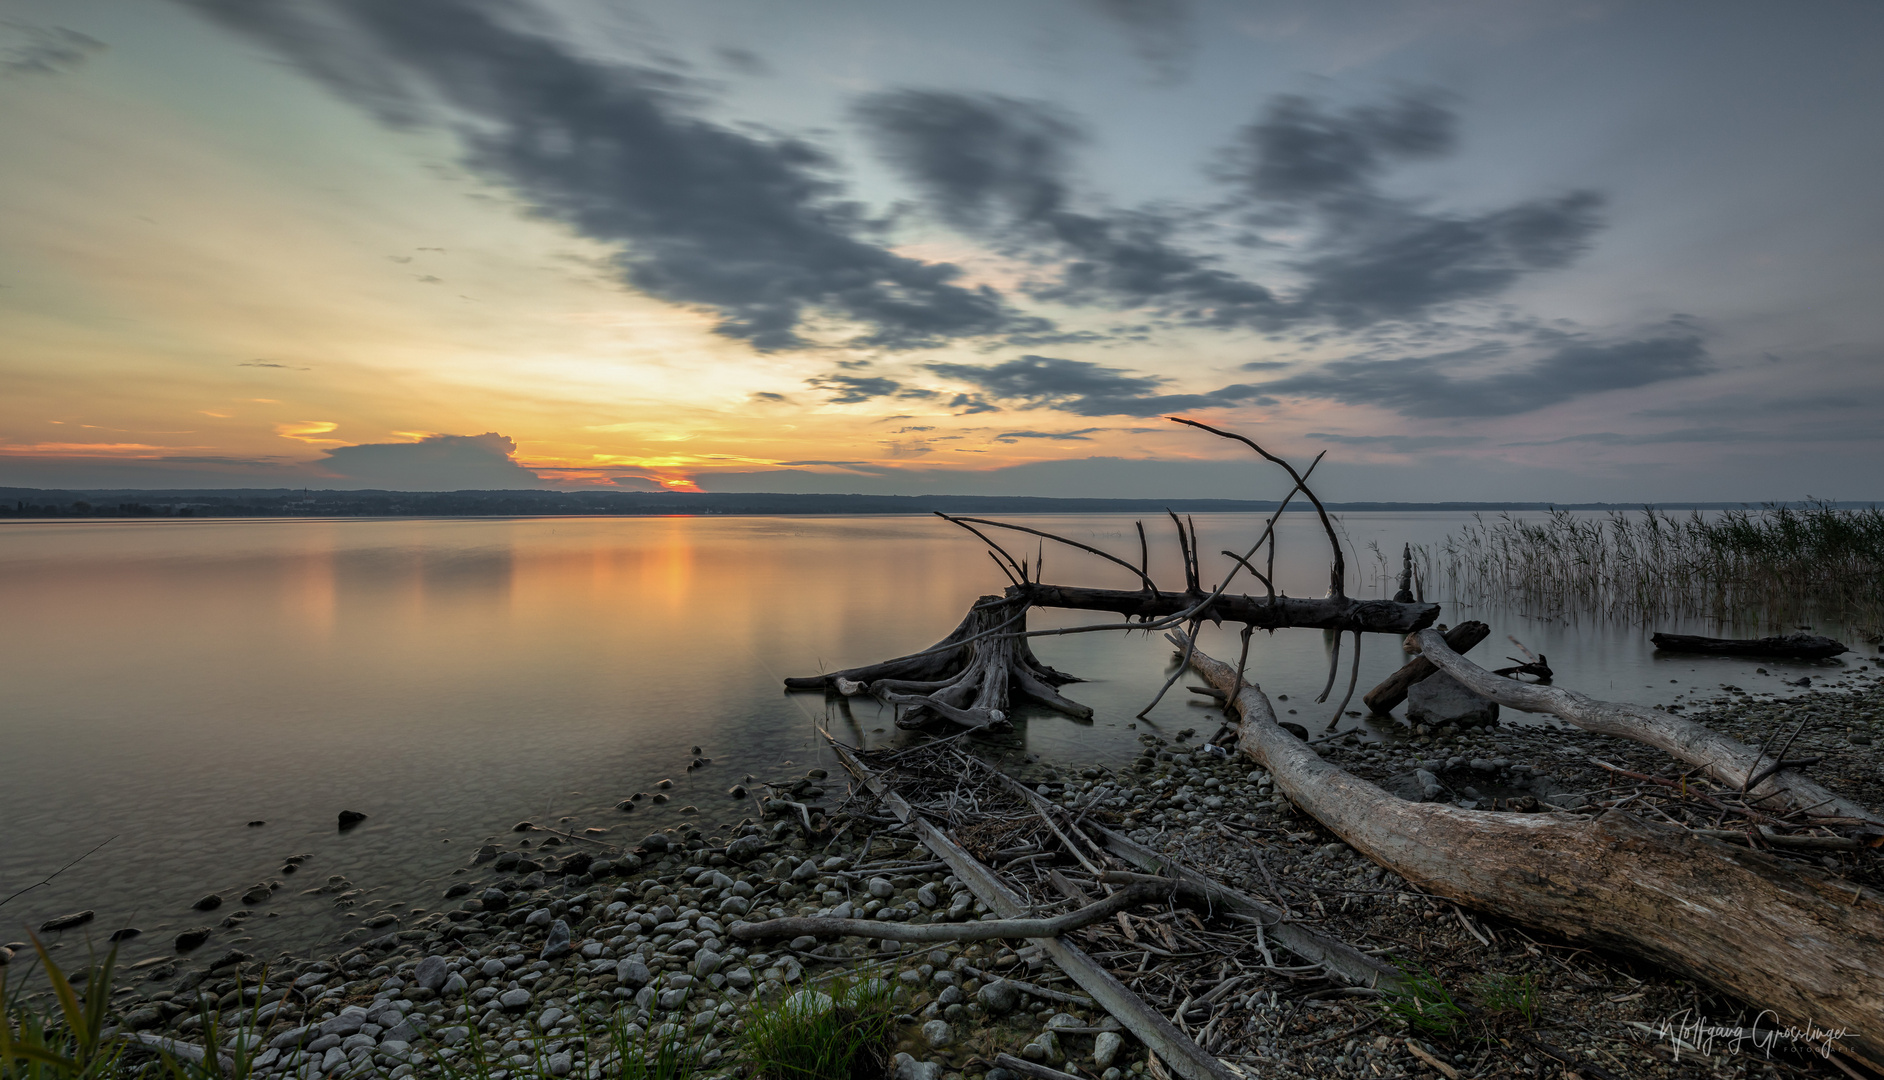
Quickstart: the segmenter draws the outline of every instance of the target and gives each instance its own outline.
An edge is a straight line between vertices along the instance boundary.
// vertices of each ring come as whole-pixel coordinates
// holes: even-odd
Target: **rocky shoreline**
[[[1002,1052],[1099,1080],[1121,1080],[1147,1072],[1145,1050],[1032,949],[985,941],[936,948],[808,939],[745,947],[726,932],[735,921],[814,914],[924,922],[975,920],[989,913],[924,847],[851,801],[842,778],[815,769],[771,787],[785,816],[655,832],[626,850],[604,829],[571,835],[521,822],[508,843],[482,846],[442,896],[384,921],[327,955],[260,959],[237,951],[142,961],[118,999],[123,1028],[201,1041],[200,1003],[220,1012],[252,1051],[257,1076],[442,1075],[480,1039],[501,1080],[522,1075],[597,1077],[608,1071],[607,1042],[597,1037],[613,1017],[640,1030],[667,1024],[699,1043],[707,1075],[739,1075],[738,1043],[749,1007],[800,992],[835,974],[886,981],[900,1010],[894,1074],[908,1080],[1013,1079],[991,1063]],[[991,745],[989,757],[1049,799],[1086,810],[1137,840],[1284,907],[1349,943],[1464,986],[1474,973],[1501,972],[1536,988],[1534,1036],[1602,1076],[1839,1075],[1808,1051],[1768,1061],[1752,1046],[1702,1048],[1664,1033],[1670,1016],[1731,1017],[1741,1010],[1642,965],[1573,948],[1427,896],[1357,855],[1277,796],[1264,773],[1185,734],[1140,736],[1146,750],[1127,769],[1064,768]],[[1335,763],[1413,798],[1447,799],[1489,808],[1567,807],[1614,780],[1599,764],[1660,773],[1670,762],[1647,747],[1552,725],[1424,728],[1401,740],[1340,736],[1317,747]],[[1458,1076],[1496,1076],[1512,1060],[1563,1073],[1566,1064],[1492,1032],[1451,1044],[1408,1037],[1367,1001],[1279,988],[1247,994],[1239,1008],[1268,1034],[1250,1076],[1433,1076],[1435,1060]],[[1884,737],[1884,687],[1860,666],[1805,694],[1777,700],[1735,688],[1676,708],[1753,743],[1804,722],[1800,751],[1825,758],[1817,774],[1831,788],[1874,804],[1884,803],[1875,739]],[[1884,885],[1875,852],[1815,854],[1855,880]],[[342,898],[353,886],[341,878],[321,887]]]

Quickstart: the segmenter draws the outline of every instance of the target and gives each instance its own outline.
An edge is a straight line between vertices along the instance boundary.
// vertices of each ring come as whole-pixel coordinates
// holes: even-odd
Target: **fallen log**
[[[1363,701],[1372,713],[1384,716],[1404,701],[1411,686],[1429,677],[1438,670],[1431,661],[1422,656],[1416,656],[1363,696]],[[1486,623],[1468,620],[1453,627],[1445,632],[1445,641],[1454,652],[1464,654],[1489,636],[1490,628]]]
[[[1849,651],[1848,647],[1832,638],[1801,633],[1755,639],[1726,639],[1701,636],[1655,633],[1650,640],[1658,651],[1700,654],[1738,656],[1768,656],[1798,659],[1827,659]]]
[[[1572,690],[1525,683],[1496,676],[1450,650],[1443,636],[1429,630],[1416,635],[1424,656],[1468,688],[1501,705],[1533,713],[1553,715],[1583,729],[1645,743],[1699,768],[1726,786],[1780,797],[1794,809],[1817,808],[1820,816],[1856,819],[1884,827],[1884,815],[1829,791],[1797,770],[1784,768],[1762,775],[1762,752],[1696,722],[1668,713],[1631,704],[1599,701]]]
[[[741,941],[783,937],[857,937],[915,943],[1033,938],[1051,938],[1107,918],[1120,911],[1170,895],[1169,885],[1162,888],[1146,884],[1138,884],[1071,912],[1048,919],[1008,919],[955,923],[904,924],[873,919],[857,919],[809,916],[736,923],[727,929],[730,936]]]
[[[1077,947],[1060,938],[1044,938],[1038,942],[1059,967],[1146,1046],[1156,1052],[1182,1080],[1236,1080],[1222,1064]],[[1015,918],[1027,909],[1021,898],[1006,887],[992,872],[945,833],[922,817],[839,742],[828,740],[844,766],[887,803],[898,818],[913,828],[923,845],[950,864],[955,873],[976,897],[1004,918]]]
[[[1219,689],[1241,686],[1234,703],[1241,715],[1240,751],[1269,769],[1278,788],[1301,809],[1369,858],[1425,889],[1468,906],[1591,945],[1640,955],[1694,980],[1771,1011],[1785,1023],[1848,1032],[1839,1048],[1877,1067],[1884,1066],[1884,894],[1820,871],[1611,810],[1596,818],[1564,814],[1497,813],[1405,801],[1331,764],[1278,726],[1266,695],[1239,679],[1234,668],[1190,648],[1191,666]],[[1445,646],[1441,635],[1427,631],[1421,638],[1429,656]]]

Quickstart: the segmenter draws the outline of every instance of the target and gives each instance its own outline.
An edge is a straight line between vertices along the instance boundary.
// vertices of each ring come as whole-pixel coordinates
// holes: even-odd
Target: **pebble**
[[[996,980],[981,987],[976,996],[983,1008],[996,1015],[1006,1015],[1019,1006],[1019,990],[1005,980]]]
[[[505,991],[497,996],[498,1005],[507,1011],[518,1012],[525,1008],[531,1003],[532,997],[529,991],[521,988],[516,988]]]
[[[1095,1038],[1093,1059],[1095,1064],[1102,1069],[1109,1068],[1113,1063],[1123,1045],[1123,1039],[1118,1033],[1102,1032]]]
[[[953,1028],[945,1020],[930,1020],[922,1026],[921,1033],[926,1043],[933,1049],[939,1050],[954,1044],[956,1037]]]

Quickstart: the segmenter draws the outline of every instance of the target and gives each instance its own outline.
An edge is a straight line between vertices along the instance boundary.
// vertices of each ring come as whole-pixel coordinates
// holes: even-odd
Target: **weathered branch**
[[[1194,617],[1205,621],[1246,623],[1261,629],[1304,628],[1403,634],[1430,626],[1440,614],[1439,604],[1405,604],[1384,600],[1361,600],[1339,596],[1316,598],[1278,597],[1272,602],[1265,598],[1225,594],[1205,605]],[[1206,598],[1202,595],[1113,590],[1031,583],[1017,591],[1034,607],[1108,611],[1138,619],[1156,619],[1184,613]]]
[[[1833,793],[1804,775],[1783,769],[1749,786],[1748,780],[1757,775],[1760,753],[1737,740],[1686,718],[1630,704],[1600,701],[1568,689],[1523,683],[1496,676],[1455,653],[1437,631],[1423,630],[1416,637],[1425,657],[1471,690],[1502,705],[1525,711],[1553,715],[1582,729],[1628,739],[1655,747],[1682,761],[1703,768],[1709,776],[1730,787],[1781,796],[1793,808],[1819,807],[1825,816],[1854,818],[1884,827],[1884,816],[1861,804]]]
[[[1884,894],[1835,876],[1612,810],[1599,817],[1486,812],[1403,800],[1331,764],[1277,725],[1267,698],[1257,687],[1245,686],[1234,702],[1243,716],[1239,750],[1268,768],[1282,792],[1304,811],[1374,861],[1438,895],[1595,946],[1631,952],[1773,1012],[1786,1023],[1849,1031],[1843,1049],[1884,1066]],[[1213,685],[1227,690],[1240,681],[1232,667],[1193,650],[1191,665]],[[1439,633],[1422,634],[1429,657],[1445,647]],[[1441,669],[1460,677],[1451,662],[1435,655]]]
[[[1387,715],[1405,699],[1411,686],[1429,677],[1438,670],[1432,661],[1423,656],[1416,656],[1363,696],[1364,703],[1375,715]],[[1489,636],[1490,628],[1486,623],[1468,620],[1453,627],[1445,632],[1445,641],[1454,652],[1462,654],[1469,651]]]
[[[857,937],[917,943],[1057,937],[1069,931],[1106,919],[1118,912],[1168,896],[1171,888],[1139,884],[1069,913],[1045,919],[1007,919],[956,923],[905,924],[872,919],[851,919],[810,916],[736,923],[727,929],[730,936],[739,940],[805,936],[826,937]]]

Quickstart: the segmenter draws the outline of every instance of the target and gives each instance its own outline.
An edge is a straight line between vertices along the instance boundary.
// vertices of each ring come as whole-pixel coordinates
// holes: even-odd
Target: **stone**
[[[177,951],[189,951],[199,947],[205,943],[214,931],[209,927],[195,927],[183,931],[176,936],[174,944]]]
[[[1061,1012],[1054,1015],[1043,1025],[1047,1030],[1056,1031],[1084,1026],[1084,1022],[1077,1017],[1067,1013]]]
[[[651,833],[643,839],[639,846],[650,852],[659,853],[667,852],[669,845],[669,838],[663,833]]]
[[[895,891],[894,885],[885,877],[877,876],[868,880],[866,888],[870,895],[878,899],[886,899],[892,896]]]
[[[790,880],[795,883],[803,884],[816,878],[819,873],[816,863],[810,859],[806,859],[793,870],[790,875]]]
[[[530,1004],[532,997],[529,991],[522,988],[515,988],[499,994],[497,998],[498,1005],[505,1010],[511,1012],[520,1012]]]
[[[650,983],[653,977],[647,965],[638,957],[630,957],[621,960],[616,966],[615,972],[618,983],[630,989],[638,989]]]
[[[291,1028],[275,1036],[268,1044],[269,1048],[276,1050],[286,1050],[300,1045],[317,1029],[304,1025]]]
[[[356,811],[348,810],[342,810],[338,815],[338,828],[344,831],[353,828],[366,819],[367,815]]]
[[[922,1025],[921,1032],[923,1038],[931,1049],[941,1050],[955,1043],[955,1031],[945,1020],[930,1020]]]
[[[977,994],[977,1000],[989,1012],[995,1015],[1006,1015],[1019,1006],[1020,996],[1018,989],[1005,980],[996,980],[981,987]]]
[[[335,1016],[321,1023],[318,1028],[323,1036],[339,1036],[344,1039],[359,1033],[367,1022],[367,1012],[358,1006],[348,1006]]]
[[[1050,1065],[1057,1065],[1065,1061],[1065,1056],[1059,1045],[1058,1038],[1053,1030],[1043,1032],[1034,1039],[1022,1047],[1020,1056],[1027,1060]]]
[[[422,959],[415,967],[413,974],[413,982],[418,986],[435,991],[441,991],[450,975],[446,958],[434,955]]]
[[[51,932],[64,930],[88,923],[94,918],[95,914],[91,909],[54,918],[42,923],[39,929],[43,932]]]
[[[1445,672],[1437,672],[1409,688],[1406,703],[1406,716],[1409,724],[1423,723],[1435,726],[1448,723],[1470,726],[1485,726],[1495,723],[1499,715],[1499,706],[1466,687]]]
[[[727,984],[738,990],[745,991],[755,982],[753,974],[749,968],[743,966],[734,969],[726,974]]]
[[[485,912],[502,912],[508,909],[510,902],[509,895],[499,888],[489,888],[479,897]]]
[[[211,894],[201,898],[192,905],[194,910],[207,912],[219,908],[223,902],[222,897],[217,894]]]
[[[571,928],[563,919],[556,919],[550,924],[548,937],[540,953],[540,958],[546,960],[556,960],[573,952]]]
[[[725,857],[734,862],[743,863],[759,855],[766,844],[760,836],[742,836],[729,843],[725,850]]]
[[[1123,1045],[1123,1039],[1119,1034],[1107,1031],[1096,1036],[1094,1045],[1093,1062],[1102,1069],[1111,1067]]]
[[[547,1063],[547,1069],[550,1075],[557,1077],[565,1077],[572,1071],[574,1066],[572,1054],[566,1050],[549,1055]]]
[[[720,954],[709,948],[702,948],[696,954],[692,963],[692,970],[697,977],[706,978],[718,972],[723,963],[723,958]]]
[[[892,1060],[892,1080],[941,1080],[943,1073],[943,1066],[936,1062],[920,1062],[907,1053],[898,1053]]]
[[[273,894],[273,890],[265,883],[257,883],[244,892],[241,899],[243,904],[252,906],[260,903],[270,898]]]
[[[547,927],[553,919],[553,915],[548,908],[540,908],[531,912],[525,919],[525,925],[533,927]]]

